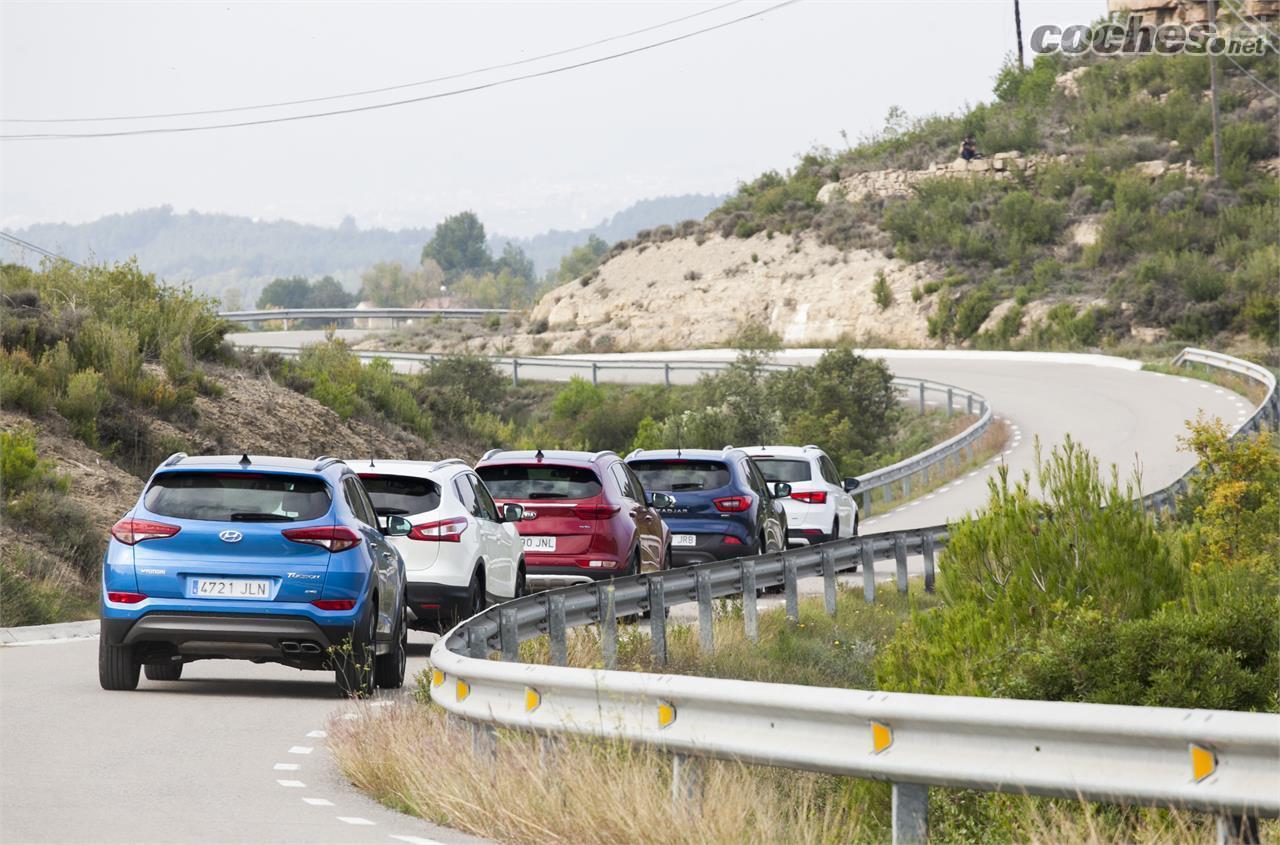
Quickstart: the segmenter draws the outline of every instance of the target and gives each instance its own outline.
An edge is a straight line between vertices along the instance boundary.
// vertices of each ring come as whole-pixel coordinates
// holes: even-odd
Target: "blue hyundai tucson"
[[[362,696],[375,685],[395,689],[403,684],[406,661],[404,561],[385,537],[407,534],[411,526],[401,517],[389,516],[383,529],[359,477],[341,460],[325,457],[312,461],[274,457],[190,457],[178,452],[153,473],[135,507],[113,526],[104,561],[99,658],[100,686],[111,691],[136,689],[141,667],[149,680],[178,681],[185,663],[205,659],[236,659],[280,663],[302,669],[332,669],[341,691]]]
[[[780,550],[786,547],[787,522],[781,499],[790,494],[789,485],[782,483],[771,486],[743,450],[727,447],[723,451],[701,450],[636,450],[627,456],[626,463],[640,479],[645,490],[670,493],[676,503],[657,511],[671,530],[672,565],[684,566]]]

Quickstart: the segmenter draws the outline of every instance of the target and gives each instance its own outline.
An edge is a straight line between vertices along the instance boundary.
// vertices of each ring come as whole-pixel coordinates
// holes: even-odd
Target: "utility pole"
[[[1019,0],[1014,0],[1014,13],[1017,43],[1018,58],[1020,70],[1025,68],[1023,52],[1024,53],[1022,33],[1020,13],[1020,5]]]
[[[1221,160],[1220,121],[1218,99],[1217,66],[1216,57],[1212,49],[1213,41],[1217,41],[1217,17],[1215,0],[1208,0],[1207,5],[1208,21],[1213,28],[1213,37],[1209,44],[1210,95],[1211,105],[1213,152],[1213,171],[1215,180],[1221,179]]]

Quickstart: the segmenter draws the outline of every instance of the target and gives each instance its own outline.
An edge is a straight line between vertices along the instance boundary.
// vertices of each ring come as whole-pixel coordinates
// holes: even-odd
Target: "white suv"
[[[832,460],[817,446],[809,445],[804,447],[784,446],[766,446],[750,447],[745,450],[770,484],[781,482],[791,485],[791,495],[782,500],[788,519],[787,539],[790,546],[808,545],[857,536],[859,518],[857,504],[852,493],[858,486],[858,478],[841,478]]]
[[[481,479],[464,461],[456,459],[433,462],[375,460],[346,461],[361,478],[380,518],[392,515],[403,516],[414,526],[407,536],[388,538],[404,558],[406,574],[406,603],[412,628],[443,633],[456,622],[482,611],[487,603],[507,600],[525,593],[525,569],[521,539],[514,524],[524,517],[520,505],[498,507]]]

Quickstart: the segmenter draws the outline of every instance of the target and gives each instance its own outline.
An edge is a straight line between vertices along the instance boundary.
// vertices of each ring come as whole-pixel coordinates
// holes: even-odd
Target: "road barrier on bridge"
[[[330,322],[360,319],[410,320],[439,318],[444,319],[480,319],[493,315],[502,316],[511,313],[508,309],[456,308],[376,308],[293,308],[222,312],[217,316],[230,322],[241,323],[257,323],[283,321],[287,330],[290,320],[322,320]]]
[[[432,650],[432,698],[448,711],[472,722],[476,743],[491,746],[496,726],[642,742],[685,757],[708,757],[889,781],[893,784],[893,841],[922,843],[927,837],[928,787],[939,786],[1182,808],[1217,813],[1221,841],[1256,841],[1258,816],[1280,816],[1280,715],[1273,714],[889,693],[616,671],[617,618],[648,613],[653,656],[665,663],[667,607],[693,601],[698,607],[700,647],[713,650],[713,600],[741,595],[747,636],[758,636],[757,590],[781,585],[788,619],[798,621],[798,578],[822,577],[826,610],[835,613],[836,576],[861,565],[865,599],[874,600],[876,560],[894,559],[898,591],[907,591],[907,556],[924,556],[926,589],[932,589],[934,551],[946,545],[947,527],[935,527],[879,534],[758,556],[557,589],[499,604],[465,621],[441,637]],[[567,668],[567,628],[599,624],[605,669]],[[1240,432],[1276,419],[1275,379],[1267,371],[1242,373],[1268,386],[1266,401]],[[518,664],[519,642],[548,635],[553,666]],[[1220,365],[1217,354],[1187,349],[1178,360]],[[1255,366],[1232,358],[1230,368]],[[688,790],[673,782],[673,797]]]

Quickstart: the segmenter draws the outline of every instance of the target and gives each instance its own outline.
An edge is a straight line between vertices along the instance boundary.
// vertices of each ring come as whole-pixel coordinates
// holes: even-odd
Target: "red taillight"
[[[361,538],[351,529],[341,526],[316,526],[310,527],[287,529],[281,532],[287,540],[299,543],[319,546],[333,552],[341,552],[352,548],[360,544]]]
[[[575,516],[583,520],[606,520],[611,518],[620,511],[619,507],[604,505],[577,505],[572,509]]]
[[[107,597],[110,602],[119,603],[130,604],[139,603],[148,597],[144,594],[129,592],[108,592]]]
[[[812,492],[792,492],[790,498],[810,504],[825,504],[827,499],[827,493],[824,491],[814,491]]]
[[[451,519],[426,523],[414,527],[408,535],[410,539],[422,541],[451,542],[459,542],[468,525],[468,521],[464,516]]]
[[[134,545],[145,540],[170,537],[176,535],[181,529],[177,526],[146,520],[130,518],[122,518],[111,529],[112,536],[118,541],[127,545]]]
[[[321,610],[332,611],[348,611],[353,609],[356,603],[354,599],[332,599],[328,600],[322,599],[318,599],[311,602],[311,604]]]
[[[717,509],[722,512],[740,512],[748,510],[751,507],[752,501],[749,497],[740,496],[715,499],[714,504]]]
[[[731,535],[725,535],[723,538],[723,544],[728,545],[743,545],[743,542],[738,538]]]

